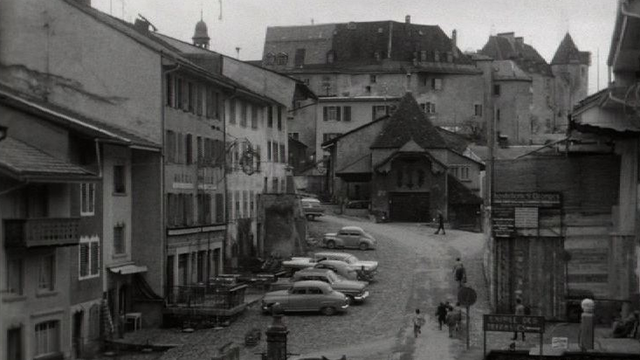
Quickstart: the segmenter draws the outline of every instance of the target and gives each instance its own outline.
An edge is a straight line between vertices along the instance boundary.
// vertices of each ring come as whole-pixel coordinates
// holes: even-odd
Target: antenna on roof
[[[239,60],[240,54],[241,47],[236,47],[237,57]]]
[[[219,14],[219,20],[222,20],[223,18],[222,2],[222,0],[219,0],[219,5],[220,9]]]

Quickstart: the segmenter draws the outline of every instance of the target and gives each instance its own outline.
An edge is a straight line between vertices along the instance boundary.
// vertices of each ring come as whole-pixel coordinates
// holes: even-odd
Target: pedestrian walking
[[[524,315],[526,314],[525,307],[522,303],[522,300],[519,298],[516,299],[515,315]],[[517,340],[517,338],[518,332],[514,332],[512,339],[513,340]],[[525,333],[521,332],[522,337],[522,341],[525,341]]]
[[[421,328],[425,323],[426,321],[424,317],[420,312],[420,308],[415,310],[415,315],[413,319],[414,335],[417,338],[420,333],[421,335]]]
[[[462,287],[466,282],[467,281],[466,276],[466,270],[463,265],[460,258],[456,258],[456,263],[454,264],[453,271],[454,278],[456,282],[458,282],[459,287]]]
[[[442,230],[442,234],[445,235],[444,223],[444,219],[441,211],[438,211],[437,216],[438,227],[435,233],[433,234],[439,234],[440,230]]]
[[[439,324],[439,330],[442,330],[443,324],[446,324],[446,319],[448,311],[447,305],[444,304],[446,303],[441,302],[440,303],[437,308],[436,314],[435,314]]]
[[[446,322],[448,327],[449,333],[449,337],[452,338],[454,334],[458,335],[459,331],[462,314],[458,303],[455,304],[457,305],[451,309],[448,313],[446,317]]]

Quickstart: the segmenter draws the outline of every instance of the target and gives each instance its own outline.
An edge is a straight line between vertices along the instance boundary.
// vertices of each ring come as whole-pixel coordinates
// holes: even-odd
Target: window
[[[272,159],[272,142],[270,141],[268,141],[267,146],[267,161],[271,161]]]
[[[56,271],[55,256],[55,252],[41,257],[39,260],[39,272],[37,290],[40,291],[53,291],[55,287],[55,275]]]
[[[452,175],[461,181],[470,181],[470,177],[469,173],[470,171],[470,167],[465,165],[451,165],[449,170]]]
[[[333,50],[329,50],[326,55],[326,60],[328,64],[330,64],[334,63],[335,59],[335,52]]]
[[[306,50],[303,48],[299,49],[296,49],[294,61],[295,66],[298,67],[302,67],[304,64],[305,60],[305,56]]]
[[[493,87],[493,95],[496,96],[500,96],[501,92],[501,85],[499,84],[494,84]]]
[[[426,62],[427,60],[427,51],[423,50],[421,51],[420,52],[420,61],[422,62]]]
[[[434,60],[435,62],[439,62],[440,60],[440,52],[437,50],[435,50],[434,53]]]
[[[174,104],[174,108],[181,109],[183,104],[183,79],[178,77],[175,82],[175,89],[176,95]]]
[[[299,133],[297,132],[290,132],[289,135],[290,138],[297,140],[299,140]]]
[[[203,141],[202,137],[198,136],[197,135],[196,142],[196,158],[197,164],[202,164],[204,156],[203,149]],[[207,140],[206,138],[205,141]]]
[[[9,258],[7,261],[7,267],[6,276],[7,292],[11,293],[15,295],[22,295],[23,293],[24,274],[23,261],[21,258]]]
[[[276,58],[276,64],[279,65],[287,65],[288,61],[288,55],[285,53],[279,53]]]
[[[223,194],[215,194],[215,207],[216,223],[223,223],[224,221],[224,199]]]
[[[258,106],[253,105],[252,107],[251,105],[251,128],[253,129],[257,129],[258,127]]]
[[[79,249],[79,280],[98,277],[100,268],[100,245],[98,236],[92,237],[81,237]]]
[[[272,153],[273,155],[273,161],[274,163],[278,163],[279,161],[279,147],[278,143],[274,142],[272,143],[273,147]]]
[[[229,123],[234,124],[236,123],[236,103],[235,99],[230,99],[229,102]]]
[[[274,107],[270,106],[267,108],[268,116],[268,127],[272,128],[273,126],[273,108]]]
[[[114,165],[113,168],[113,192],[116,194],[126,194],[126,188],[125,167],[122,165]]]
[[[22,349],[22,327],[16,327],[7,329],[7,360],[23,360]]]
[[[60,321],[46,321],[35,325],[35,348],[34,355],[35,357],[55,354],[60,352]]]
[[[192,164],[194,163],[193,150],[193,138],[191,134],[187,134],[186,137],[185,150],[186,164]]]
[[[323,142],[326,142],[335,138],[341,135],[341,133],[324,133],[323,136]]]
[[[372,120],[376,120],[388,114],[390,109],[389,106],[383,105],[374,105],[372,108]]]
[[[95,214],[95,183],[81,183],[81,216],[91,216]]]
[[[276,177],[275,176],[272,180],[272,192],[275,193],[279,192],[279,179]]]
[[[429,102],[425,102],[427,103],[420,104],[420,105],[422,109],[425,114],[432,114],[436,113],[436,110],[435,103]]]
[[[273,65],[275,61],[275,55],[272,53],[268,53],[265,58],[265,63],[268,65]]]
[[[124,224],[119,224],[114,227],[113,234],[113,248],[114,254],[124,254],[126,251],[126,239],[125,228]]]
[[[245,102],[244,101],[241,105],[241,110],[240,125],[243,127],[247,127],[247,123],[248,109],[249,104]]]
[[[443,86],[443,79],[441,78],[433,78],[432,81],[432,89],[437,90],[442,90]]]
[[[203,88],[200,84],[196,84],[195,87],[196,98],[195,107],[196,113],[198,116],[202,116],[203,100]]]
[[[174,106],[174,92],[173,83],[174,77],[170,74],[166,74],[166,105],[170,107]]]
[[[478,117],[483,116],[483,106],[479,104],[475,104],[474,107],[474,115]]]
[[[170,130],[166,130],[166,145],[167,157],[167,161],[171,163],[174,163],[176,159],[177,145],[176,140],[176,133]]]
[[[286,163],[286,151],[285,146],[284,144],[280,144],[280,162],[282,163]]]
[[[377,83],[377,75],[373,74],[371,75],[370,76],[370,83]]]
[[[282,108],[283,107],[279,106],[277,108],[277,126],[278,130],[282,130]]]
[[[343,108],[342,106],[343,120],[346,122],[351,121],[351,106],[344,106]]]
[[[241,217],[240,210],[241,212],[240,205],[240,196],[241,192],[239,191],[235,191],[234,196],[234,204],[235,202],[234,211],[234,218],[236,218],[236,219]]]
[[[326,106],[324,107],[323,108],[323,120],[326,121],[340,121],[341,119],[341,111],[340,107],[336,106]]]
[[[381,53],[379,51],[375,51],[374,54],[374,58],[376,61],[380,61],[381,59]]]

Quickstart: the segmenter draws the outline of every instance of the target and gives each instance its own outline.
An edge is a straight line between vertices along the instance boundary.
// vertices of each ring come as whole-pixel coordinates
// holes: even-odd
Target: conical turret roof
[[[576,63],[588,65],[590,64],[590,53],[588,52],[579,51],[577,47],[569,33],[567,33],[562,41],[559,46],[551,62],[552,65],[569,64]]]

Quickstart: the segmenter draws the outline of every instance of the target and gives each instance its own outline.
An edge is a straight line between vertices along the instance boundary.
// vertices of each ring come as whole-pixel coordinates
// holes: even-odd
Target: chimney
[[[149,32],[149,26],[150,26],[149,22],[141,19],[135,19],[134,26],[135,30],[139,32],[140,33],[144,34]]]
[[[458,57],[457,46],[457,30],[453,29],[451,39],[452,51],[454,58],[456,58]]]
[[[405,18],[405,22],[406,24],[410,24],[411,22],[411,17],[410,15],[406,15]]]
[[[524,46],[524,42],[523,37],[515,37],[515,42],[517,45]]]

